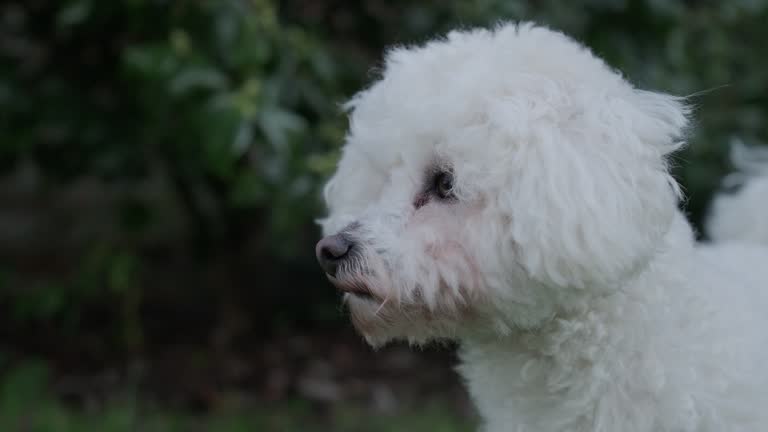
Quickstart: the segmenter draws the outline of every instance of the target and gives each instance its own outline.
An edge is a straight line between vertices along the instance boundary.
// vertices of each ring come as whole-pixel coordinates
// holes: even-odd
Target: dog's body
[[[728,242],[734,229],[717,229],[719,245],[696,245],[690,225],[677,207],[679,189],[669,174],[667,158],[676,150],[688,116],[682,99],[635,89],[583,47],[559,33],[530,25],[506,25],[492,31],[453,32],[448,38],[421,47],[391,51],[380,80],[349,103],[352,111],[349,137],[337,171],[325,192],[331,215],[322,223],[327,236],[318,244],[317,253],[322,266],[345,295],[355,325],[373,346],[401,337],[416,343],[447,338],[461,342],[461,372],[482,415],[485,431],[719,432],[768,430],[768,272],[768,247]],[[752,187],[717,204],[712,227],[739,227],[739,234],[765,226],[763,218],[749,219],[727,210],[732,207],[768,212],[766,202],[756,203]]]
[[[621,292],[595,302],[570,316],[559,318],[537,331],[503,339],[464,340],[461,352],[463,364],[460,368],[489,431],[577,431],[668,432],[762,431],[768,426],[768,376],[764,362],[768,355],[768,291],[766,287],[768,253],[763,249],[747,246],[693,247],[690,238],[680,238],[675,249],[652,265],[654,269],[622,287]]]

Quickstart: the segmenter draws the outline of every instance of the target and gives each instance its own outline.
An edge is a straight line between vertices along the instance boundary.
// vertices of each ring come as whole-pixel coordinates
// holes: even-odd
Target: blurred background
[[[0,431],[469,431],[476,420],[452,368],[455,360],[451,345],[417,351],[397,344],[374,354],[351,329],[335,293],[315,264],[313,246],[319,235],[314,219],[324,214],[318,191],[335,166],[347,122],[338,106],[369,81],[386,45],[418,42],[457,26],[489,25],[499,20],[536,20],[577,36],[639,86],[693,97],[697,116],[688,149],[677,156],[675,172],[690,199],[684,205],[699,228],[711,196],[730,169],[727,154],[734,141],[758,146],[768,138],[768,0],[707,1],[703,0],[478,0],[470,1],[218,0],[25,0],[0,2]]]

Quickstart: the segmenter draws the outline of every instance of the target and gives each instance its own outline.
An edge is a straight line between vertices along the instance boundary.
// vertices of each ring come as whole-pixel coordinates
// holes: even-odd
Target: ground
[[[97,372],[78,372],[71,365],[47,363],[16,357],[11,368],[4,368],[0,389],[0,431],[78,432],[147,431],[169,432],[180,431],[348,432],[365,430],[370,432],[426,430],[441,432],[470,431],[475,423],[474,414],[452,368],[455,363],[452,346],[435,347],[420,352],[399,344],[374,353],[349,330],[331,334],[309,333],[276,336],[260,344],[250,352],[211,356],[191,348],[171,348],[127,367],[110,365]]]

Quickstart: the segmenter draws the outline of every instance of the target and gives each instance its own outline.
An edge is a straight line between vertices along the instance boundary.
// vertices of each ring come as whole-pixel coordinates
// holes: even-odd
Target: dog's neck
[[[489,431],[524,430],[567,431],[592,431],[597,423],[621,417],[638,416],[632,421],[640,426],[637,430],[653,430],[652,419],[643,417],[648,410],[643,409],[644,394],[656,393],[658,387],[664,385],[663,368],[659,363],[665,355],[658,355],[659,350],[670,349],[658,344],[665,339],[656,334],[660,321],[676,319],[666,309],[670,294],[678,283],[685,283],[686,274],[679,269],[669,272],[666,262],[670,254],[686,254],[690,252],[670,249],[662,251],[645,270],[610,294],[591,297],[577,309],[564,312],[537,329],[520,331],[504,336],[488,336],[468,337],[462,341],[460,371],[467,380],[470,392],[484,417],[495,423],[487,425]],[[693,241],[679,243],[680,235],[690,236],[690,229],[686,222],[684,227],[676,227],[689,232],[671,232],[668,244],[689,248]],[[612,412],[613,407],[634,405],[638,408],[633,412]],[[653,409],[658,410],[659,401],[647,399],[647,404],[656,404]],[[668,398],[682,398],[671,391]],[[512,425],[524,425],[529,428],[517,429]],[[682,412],[681,423],[689,420]],[[599,430],[618,430],[609,427]]]

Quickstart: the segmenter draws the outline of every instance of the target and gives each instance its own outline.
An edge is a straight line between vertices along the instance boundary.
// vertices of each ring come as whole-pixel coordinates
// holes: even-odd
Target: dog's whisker
[[[378,316],[380,312],[388,302],[389,298],[390,297],[385,297],[379,306],[374,313],[374,315]]]

